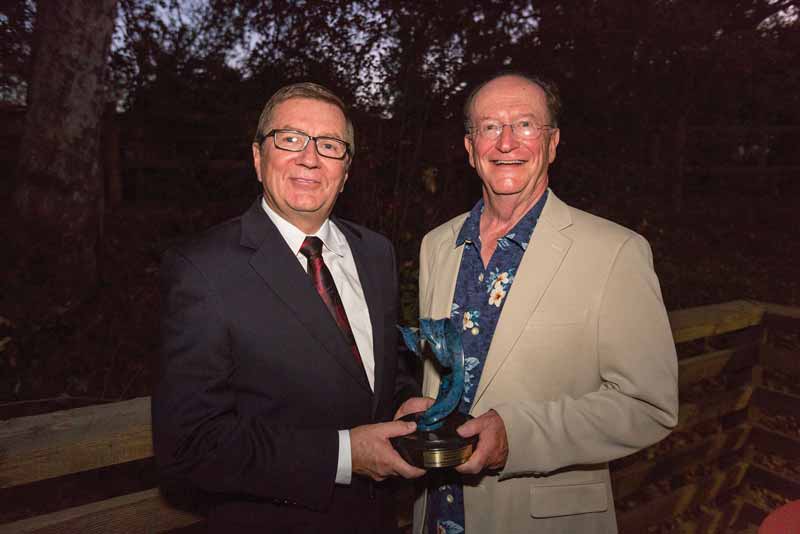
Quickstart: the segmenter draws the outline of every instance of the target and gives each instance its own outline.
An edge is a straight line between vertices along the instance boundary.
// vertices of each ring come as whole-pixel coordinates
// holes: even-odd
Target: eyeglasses
[[[350,147],[349,143],[333,137],[319,136],[316,137],[300,131],[288,129],[274,129],[266,134],[261,134],[257,137],[259,145],[268,137],[273,137],[274,146],[278,149],[295,152],[302,152],[307,146],[309,141],[313,140],[316,151],[320,156],[328,158],[342,160],[350,153]]]
[[[522,140],[534,140],[539,138],[543,131],[547,131],[556,130],[557,128],[551,125],[536,126],[530,119],[521,119],[510,123],[501,123],[498,121],[487,120],[481,122],[476,126],[469,128],[470,133],[475,134],[486,140],[495,140],[501,136],[505,126],[509,126],[515,138]]]

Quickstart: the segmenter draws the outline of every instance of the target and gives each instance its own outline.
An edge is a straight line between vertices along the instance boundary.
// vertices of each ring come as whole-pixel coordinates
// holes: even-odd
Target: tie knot
[[[317,237],[313,236],[307,236],[301,246],[300,251],[306,258],[319,257],[321,256],[323,243],[321,239]]]

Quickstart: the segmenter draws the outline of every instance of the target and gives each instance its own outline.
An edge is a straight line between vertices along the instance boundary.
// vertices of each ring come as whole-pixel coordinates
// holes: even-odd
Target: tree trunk
[[[60,0],[38,2],[35,26],[33,63],[28,95],[28,106],[20,148],[13,202],[23,244],[17,250],[26,266],[29,285],[55,290],[49,294],[58,299],[81,298],[94,289],[97,282],[97,260],[96,253],[102,210],[102,191],[100,137],[104,102],[107,59],[115,20],[117,0]]]

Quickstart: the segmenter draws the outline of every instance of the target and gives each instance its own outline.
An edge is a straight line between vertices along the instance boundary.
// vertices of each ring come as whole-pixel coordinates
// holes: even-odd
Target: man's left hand
[[[457,431],[460,436],[466,438],[471,436],[478,435],[478,443],[469,460],[454,469],[463,474],[477,474],[487,470],[498,470],[504,467],[508,457],[508,441],[504,422],[495,410],[490,410],[480,416],[469,421],[460,426]]]

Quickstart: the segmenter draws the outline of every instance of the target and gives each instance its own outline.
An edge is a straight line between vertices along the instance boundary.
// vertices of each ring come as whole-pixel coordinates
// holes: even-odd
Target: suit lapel
[[[382,334],[385,328],[383,311],[385,307],[383,300],[383,291],[392,290],[385,288],[381,289],[378,284],[378,277],[373,268],[374,263],[371,259],[371,251],[366,247],[362,236],[348,224],[333,217],[333,221],[342,232],[346,238],[355,263],[360,283],[368,309],[372,331],[374,364],[374,381],[373,416],[376,409],[382,388],[386,387],[384,376],[386,362]],[[362,366],[361,373],[364,383],[369,387],[365,372]]]
[[[571,223],[567,207],[551,192],[519,267],[496,328],[487,356],[472,406],[475,407],[505,361],[540,302],[543,294],[558,270],[571,245],[572,241],[559,231]]]
[[[321,345],[362,387],[369,388],[362,366],[358,365],[338,326],[311,283],[308,276],[290,250],[282,236],[261,207],[260,198],[242,218],[242,245],[256,250],[250,260],[251,265],[269,287]]]

